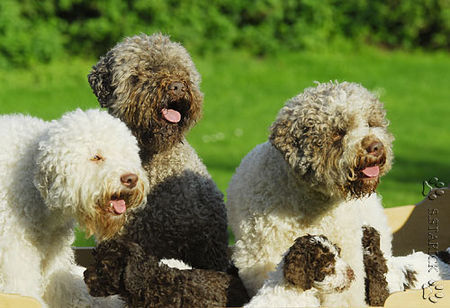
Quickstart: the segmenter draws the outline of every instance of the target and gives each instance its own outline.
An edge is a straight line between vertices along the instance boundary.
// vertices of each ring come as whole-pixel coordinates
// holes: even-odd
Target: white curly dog
[[[84,269],[76,265],[71,245],[74,240],[74,226],[76,222],[90,234],[94,234],[99,241],[109,238],[119,231],[126,220],[126,211],[145,203],[148,190],[147,176],[141,166],[137,143],[124,123],[102,111],[94,110],[85,111],[78,110],[66,114],[59,120],[48,122],[33,117],[21,115],[4,115],[0,117],[0,130],[2,134],[2,147],[0,157],[0,293],[14,293],[35,297],[45,307],[76,307],[119,306],[123,303],[117,298],[93,298],[89,294],[82,277]]]
[[[374,283],[367,288],[378,288],[372,294],[387,294],[407,288],[419,288],[430,279],[438,280],[442,277],[436,270],[429,273],[428,256],[420,252],[401,258],[392,258],[391,247],[392,234],[385,217],[380,197],[374,192],[380,178],[391,168],[392,154],[391,145],[393,138],[387,129],[388,123],[382,103],[370,92],[358,84],[330,82],[318,85],[289,100],[281,110],[272,126],[269,141],[257,146],[242,161],[231,181],[227,191],[227,204],[229,223],[236,238],[233,260],[250,295],[255,295],[296,238],[308,234],[325,236],[333,243],[342,249],[341,258],[354,270],[355,278],[348,289],[318,300],[322,306],[366,306],[365,279]],[[374,242],[370,235],[379,232],[378,244],[382,253],[374,253],[363,247],[362,241]],[[379,278],[366,276],[366,272],[378,274]],[[382,297],[374,300],[385,301]]]

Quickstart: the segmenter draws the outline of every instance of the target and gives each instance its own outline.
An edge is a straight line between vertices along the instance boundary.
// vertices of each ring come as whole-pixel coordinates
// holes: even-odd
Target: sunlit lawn
[[[203,159],[214,179],[224,194],[232,174],[245,154],[257,144],[266,141],[268,134],[268,128],[285,101],[310,86],[314,85],[313,81],[344,80],[358,82],[378,93],[385,104],[392,131],[396,138],[394,145],[395,161],[392,171],[382,179],[379,190],[384,199],[384,206],[389,207],[415,203],[421,200],[422,181],[436,175],[447,184],[450,180],[450,58],[448,54],[430,54],[377,51],[371,49],[353,53],[318,54],[308,53],[286,53],[264,58],[256,58],[240,52],[224,53],[202,57],[194,56],[194,60],[203,78],[202,89],[205,94],[204,117],[190,133],[188,139]],[[48,120],[58,118],[62,113],[77,108],[97,108],[97,104],[87,82],[86,75],[96,60],[72,59],[46,65],[38,65],[25,70],[0,71],[0,113],[18,112],[31,114]],[[80,238],[76,245],[85,245]]]

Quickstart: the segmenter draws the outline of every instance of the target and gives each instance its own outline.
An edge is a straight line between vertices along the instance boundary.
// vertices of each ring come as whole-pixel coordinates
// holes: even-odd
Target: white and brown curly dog
[[[391,168],[393,136],[387,131],[388,124],[383,106],[376,96],[358,84],[329,82],[307,89],[301,94],[289,100],[281,110],[271,128],[269,141],[257,146],[244,158],[233,177],[228,189],[227,203],[229,222],[236,237],[233,259],[250,294],[254,295],[297,237],[307,235],[324,235],[334,244],[341,248],[341,257],[354,271],[355,279],[347,290],[326,298],[321,304],[328,306],[358,306],[383,303],[390,292],[419,287],[430,279],[441,279],[438,272],[428,272],[428,256],[419,252],[400,258],[393,258],[391,252],[392,235],[383,211],[381,199],[375,192],[380,178]]]
[[[316,307],[321,305],[327,295],[346,290],[351,284],[354,278],[353,270],[340,258],[340,249],[329,241],[325,236],[313,236],[309,234],[296,239],[293,245],[284,256],[274,272],[269,273],[269,277],[258,291],[246,308],[259,307]]]
[[[137,142],[124,123],[105,112],[96,110],[84,111],[79,110],[65,114],[61,119],[50,122],[24,115],[4,115],[0,117],[0,130],[2,134],[2,150],[0,154],[0,270],[0,293],[14,293],[35,297],[45,307],[112,307],[123,304],[118,298],[92,298],[89,294],[82,275],[84,269],[76,265],[71,245],[74,240],[74,227],[76,222],[90,234],[95,234],[98,240],[107,239],[118,232],[125,222],[127,210],[145,203],[148,186],[147,176],[141,165]]]

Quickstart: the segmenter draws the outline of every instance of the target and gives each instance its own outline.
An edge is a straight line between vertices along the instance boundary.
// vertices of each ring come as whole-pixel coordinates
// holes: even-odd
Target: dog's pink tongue
[[[116,214],[121,214],[125,212],[126,210],[126,204],[124,200],[112,200],[111,199],[110,204],[112,204],[113,209]]]
[[[172,109],[168,109],[164,108],[163,110],[162,108],[162,114],[164,118],[168,121],[172,123],[178,123],[181,119],[181,114],[177,111]]]
[[[371,166],[373,167],[368,167],[362,170],[362,173],[368,177],[372,178],[373,177],[377,177],[379,175],[380,169],[379,171],[379,166]]]

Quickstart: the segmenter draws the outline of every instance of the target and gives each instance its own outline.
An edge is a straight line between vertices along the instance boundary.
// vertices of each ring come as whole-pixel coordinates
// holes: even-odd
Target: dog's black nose
[[[171,95],[178,96],[183,96],[186,90],[184,83],[180,82],[174,82],[170,84],[168,90],[173,94]]]
[[[366,149],[366,151],[370,154],[375,156],[379,156],[381,155],[384,148],[383,144],[379,140],[375,140],[377,141],[374,141],[370,144],[369,145]]]
[[[120,177],[121,183],[128,188],[132,188],[135,187],[138,180],[138,176],[136,174],[130,173],[129,174],[125,174]]]

